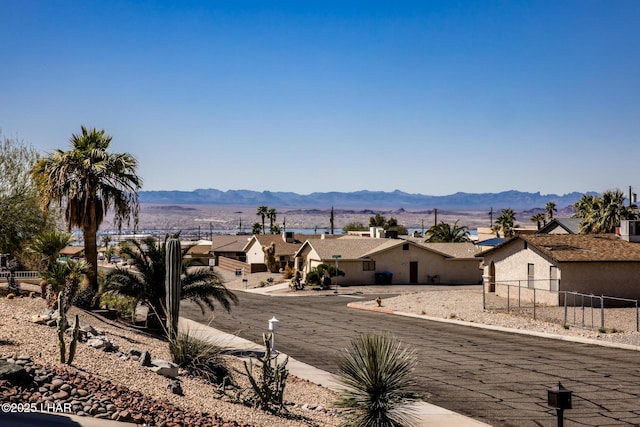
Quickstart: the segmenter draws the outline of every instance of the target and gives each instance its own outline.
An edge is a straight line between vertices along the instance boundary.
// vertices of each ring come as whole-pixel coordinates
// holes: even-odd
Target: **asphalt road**
[[[341,349],[348,347],[351,338],[361,332],[388,332],[415,349],[419,360],[415,378],[426,401],[496,426],[557,426],[555,411],[547,407],[547,389],[554,387],[560,382],[573,392],[573,409],[565,411],[565,426],[617,426],[640,425],[640,353],[636,352],[467,327],[400,316],[346,308],[346,304],[358,300],[348,296],[283,297],[258,295],[239,292],[240,303],[230,314],[217,310],[210,326],[259,343],[272,315],[281,321],[276,336],[276,349],[301,361],[330,372],[336,373],[336,357]],[[211,315],[202,316],[198,308],[190,303],[183,303],[180,315],[205,323],[211,322]]]

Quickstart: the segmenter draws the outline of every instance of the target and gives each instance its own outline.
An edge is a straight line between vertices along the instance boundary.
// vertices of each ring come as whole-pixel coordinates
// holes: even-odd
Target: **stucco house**
[[[567,291],[634,299],[640,299],[640,244],[628,242],[614,235],[584,234],[555,234],[539,235],[520,235],[477,255],[483,258],[483,277],[486,291],[494,291],[501,296],[507,296],[507,285],[519,287],[521,298],[529,300],[533,298],[532,289],[536,289],[536,301],[552,305],[565,303],[559,291]]]
[[[291,231],[276,235],[269,234],[253,235],[251,236],[243,249],[246,255],[246,263],[250,265],[252,272],[263,271],[267,271],[263,247],[268,247],[273,244],[275,247],[275,254],[276,260],[279,264],[281,269],[284,269],[287,264],[293,267],[294,261],[294,255],[303,242],[296,237]]]
[[[478,252],[472,243],[452,244],[422,244],[404,240],[346,236],[342,238],[327,240],[307,240],[295,254],[295,268],[302,272],[304,277],[315,267],[322,263],[334,265],[337,261],[339,269],[345,272],[345,276],[337,278],[340,284],[372,284],[386,282],[388,277],[393,284],[427,284],[432,283],[455,284],[476,284],[481,282],[481,271],[479,267],[479,261],[475,256]]]

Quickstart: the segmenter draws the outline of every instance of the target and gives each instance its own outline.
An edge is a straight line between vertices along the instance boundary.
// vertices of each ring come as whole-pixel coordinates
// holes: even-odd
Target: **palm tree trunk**
[[[87,277],[92,290],[97,293],[98,291],[97,268],[97,226],[92,220],[91,223],[83,225],[83,233],[85,257],[86,260],[89,265],[89,270],[87,274]]]

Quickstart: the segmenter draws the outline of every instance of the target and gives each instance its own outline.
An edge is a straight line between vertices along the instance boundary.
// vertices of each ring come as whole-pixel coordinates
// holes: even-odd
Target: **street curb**
[[[353,308],[363,310],[378,312],[389,314],[397,314],[400,312],[395,312],[394,310],[377,307],[368,307],[362,306],[356,303],[348,303],[347,306],[349,308]]]
[[[592,345],[596,345],[604,347],[621,349],[640,352],[640,346],[618,343],[609,342],[588,338],[560,335],[542,332],[525,330],[492,325],[483,324],[458,320],[447,319],[392,310],[375,307],[368,307],[360,305],[357,303],[348,303],[346,307],[355,309],[378,312],[432,321],[476,328],[531,336]]]

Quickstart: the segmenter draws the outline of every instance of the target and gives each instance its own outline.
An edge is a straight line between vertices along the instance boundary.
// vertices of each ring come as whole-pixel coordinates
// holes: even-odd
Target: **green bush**
[[[340,392],[336,405],[344,410],[344,414],[348,420],[348,425],[362,427],[366,426],[395,427],[416,425],[415,415],[405,405],[415,401],[418,396],[410,390],[415,384],[411,374],[416,362],[415,354],[404,347],[395,339],[386,335],[364,334],[353,339],[350,346],[338,361],[339,380],[346,387]]]
[[[203,379],[213,384],[229,383],[231,378],[230,369],[224,356],[227,350],[226,348],[220,345],[194,337],[187,330],[186,332],[180,331],[174,341],[169,343],[169,349],[174,363],[186,370],[192,375]]]

